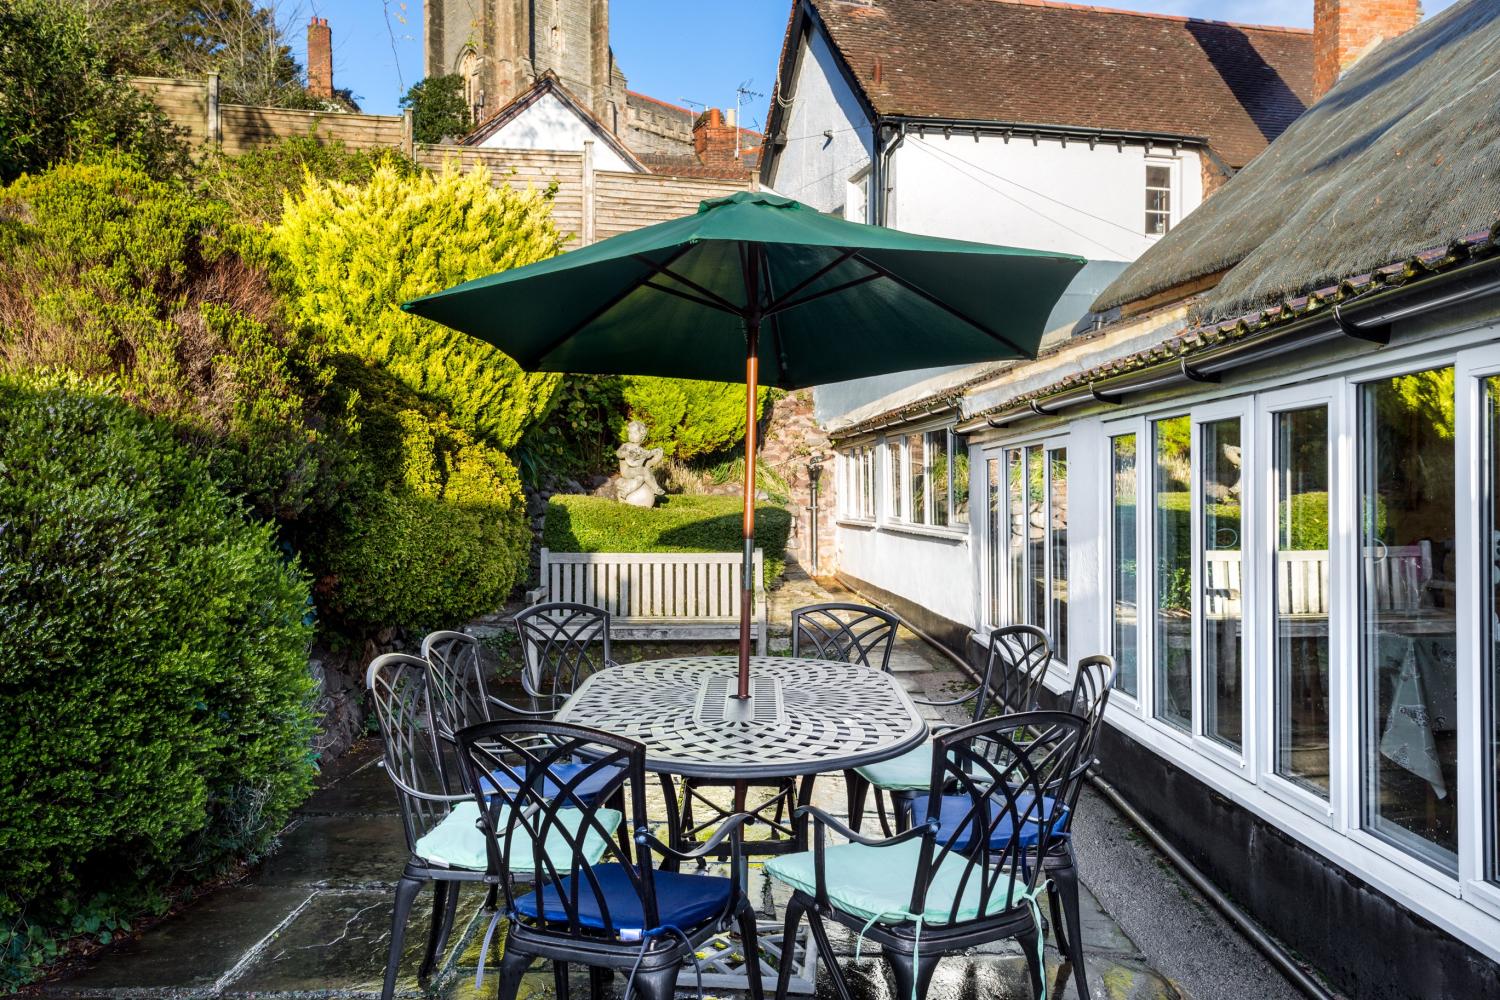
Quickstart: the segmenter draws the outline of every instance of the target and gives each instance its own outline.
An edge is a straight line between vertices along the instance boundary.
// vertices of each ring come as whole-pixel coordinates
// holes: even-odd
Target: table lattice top
[[[647,748],[647,764],[652,770],[709,778],[787,777],[843,769],[892,758],[921,743],[928,730],[915,705],[891,674],[845,663],[780,657],[751,657],[752,704],[747,713],[727,700],[736,688],[737,658],[732,656],[691,656],[616,665],[593,673],[558,712],[557,721],[593,727],[641,741]]]

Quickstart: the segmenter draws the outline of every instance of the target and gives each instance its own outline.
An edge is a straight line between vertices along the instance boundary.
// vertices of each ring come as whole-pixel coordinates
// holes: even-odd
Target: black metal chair
[[[1063,706],[1065,710],[1083,719],[1085,724],[1075,771],[1067,786],[1064,799],[1065,811],[1058,836],[1045,856],[1044,869],[1052,886],[1049,898],[1055,938],[1059,953],[1071,963],[1080,999],[1089,999],[1081,932],[1076,862],[1071,834],[1071,824],[1087,771],[1096,763],[1095,748],[1099,731],[1116,676],[1116,663],[1107,654],[1085,657],[1077,665],[1074,683]]]
[[[1007,938],[1017,938],[1027,959],[1034,996],[1043,994],[1042,921],[1037,901],[1042,875],[1041,860],[1053,850],[1084,734],[1085,721],[1069,712],[1032,712],[984,720],[936,736],[924,821],[884,841],[866,838],[811,806],[800,810],[815,820],[814,850],[768,860],[767,873],[795,890],[786,907],[785,939],[792,940],[804,915],[841,1000],[853,998],[831,948],[824,920],[831,919],[878,943],[893,971],[899,1000],[923,1000],[941,956]],[[782,966],[778,983],[777,1000],[786,997],[790,966]],[[830,829],[851,841],[830,847],[826,835]]]
[[[916,699],[920,704],[947,707],[973,702],[972,721],[981,721],[990,710],[993,701],[1002,713],[1035,710],[1051,655],[1045,631],[1027,624],[998,628],[989,635],[988,652],[980,683],[972,690],[956,698],[932,700]],[[849,825],[857,831],[861,828],[868,789],[873,788],[878,817],[885,836],[905,829],[916,800],[926,791],[933,745],[928,743],[902,756],[846,773]],[[887,813],[886,795],[892,797],[892,816]]]
[[[522,675],[522,685],[531,700],[533,713],[555,713],[585,679],[596,670],[613,664],[610,645],[611,615],[602,609],[584,604],[554,602],[532,606],[515,615],[513,620],[520,639],[525,666]]]
[[[646,810],[645,748],[641,743],[592,729],[551,722],[501,720],[472,726],[458,733],[460,752],[479,806],[489,857],[486,880],[499,888],[510,923],[500,972],[499,999],[515,1000],[525,971],[537,957],[551,959],[561,984],[568,962],[628,974],[626,995],[633,989],[645,1000],[670,1000],[679,972],[704,942],[738,922],[746,955],[758,954],[755,913],[735,877],[681,874],[652,867],[656,855],[678,864],[717,855],[726,841],[736,871],[741,857],[740,829],[748,817],[736,813],[694,852],[679,851],[652,836]],[[632,839],[613,842],[612,819],[599,801],[628,796]],[[524,895],[514,889],[513,868],[522,859],[535,874],[534,888]],[[549,776],[560,762],[585,761],[584,767],[554,791]],[[603,779],[602,795],[585,802],[575,792],[584,782]],[[763,1000],[758,962],[750,961],[752,995]],[[490,787],[492,777],[503,773],[508,781]]]
[[[888,671],[894,639],[900,622],[897,617],[881,609],[853,603],[825,603],[797,608],[791,614],[792,656],[847,662]]]
[[[387,654],[374,659],[365,676],[384,744],[383,767],[396,789],[409,855],[396,890],[390,943],[382,993],[383,1000],[393,995],[409,915],[417,895],[429,880],[434,884],[433,914],[419,979],[427,980],[438,957],[445,949],[455,915],[458,885],[466,882],[482,884],[487,876],[482,837],[474,827],[474,817],[458,807],[473,803],[473,796],[451,788],[432,719],[426,660],[403,654]]]

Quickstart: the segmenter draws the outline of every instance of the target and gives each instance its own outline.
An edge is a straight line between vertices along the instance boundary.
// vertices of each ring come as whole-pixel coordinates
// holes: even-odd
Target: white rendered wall
[[[636,167],[613,150],[570,108],[549,92],[483,141],[479,146],[492,148],[582,151],[586,141],[594,142],[594,164],[596,170],[638,172]]]
[[[803,202],[824,212],[845,206],[850,194],[850,179],[873,161],[872,128],[858,99],[843,77],[833,54],[821,33],[814,31],[802,45],[791,90],[791,107],[785,109],[783,130],[788,139],[775,158],[769,184],[776,192]],[[864,216],[851,210],[845,213],[859,220]]]
[[[887,224],[911,232],[1077,254],[1095,260],[1134,260],[1155,241],[1145,234],[1145,186],[1147,162],[1174,166],[1173,224],[1203,201],[1200,157],[1196,150],[1154,146],[1149,155],[1144,145],[1098,143],[1092,150],[1086,141],[1014,136],[1007,142],[1002,136],[944,135],[930,130],[925,137],[909,133],[892,158],[893,205]]]
[[[940,536],[889,527],[877,528],[840,523],[836,530],[838,542],[838,567],[841,572],[920,605],[934,613],[959,624],[972,625],[975,619],[972,560],[968,535],[962,533]]]

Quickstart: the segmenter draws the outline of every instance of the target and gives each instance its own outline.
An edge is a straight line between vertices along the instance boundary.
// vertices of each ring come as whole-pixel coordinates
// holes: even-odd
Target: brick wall
[[[831,575],[837,566],[835,543],[836,477],[834,455],[826,436],[813,419],[813,397],[811,389],[803,389],[786,395],[775,403],[764,426],[760,461],[776,471],[789,485],[793,529],[788,543],[788,558],[812,576]],[[823,456],[816,516],[818,539],[818,566],[812,566],[810,559],[812,517],[809,508],[809,485],[808,462],[815,455]]]
[[[1416,25],[1421,17],[1420,0],[1314,0],[1314,98],[1320,97],[1336,83],[1340,75],[1382,40],[1398,36]]]
[[[693,131],[694,154],[705,164],[720,167],[735,167],[741,162],[736,156],[737,140],[740,132],[736,125],[728,123],[720,109],[710,108],[697,118]]]
[[[307,57],[306,68],[308,93],[316,97],[331,98],[334,92],[333,81],[331,29],[327,19],[314,16],[307,26]]]

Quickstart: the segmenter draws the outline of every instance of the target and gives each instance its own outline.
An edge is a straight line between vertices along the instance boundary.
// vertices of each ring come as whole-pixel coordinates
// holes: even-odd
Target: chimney
[[[314,97],[329,98],[334,96],[331,45],[331,32],[327,18],[313,16],[310,21],[307,30],[307,92]]]
[[[693,131],[694,149],[696,157],[705,164],[731,166],[737,164],[737,145],[738,129],[734,124],[733,112],[727,116],[719,108],[709,108],[697,118]]]
[[[1344,72],[1382,41],[1398,36],[1415,26],[1421,18],[1420,0],[1314,0],[1314,100],[1320,98],[1332,88]]]

